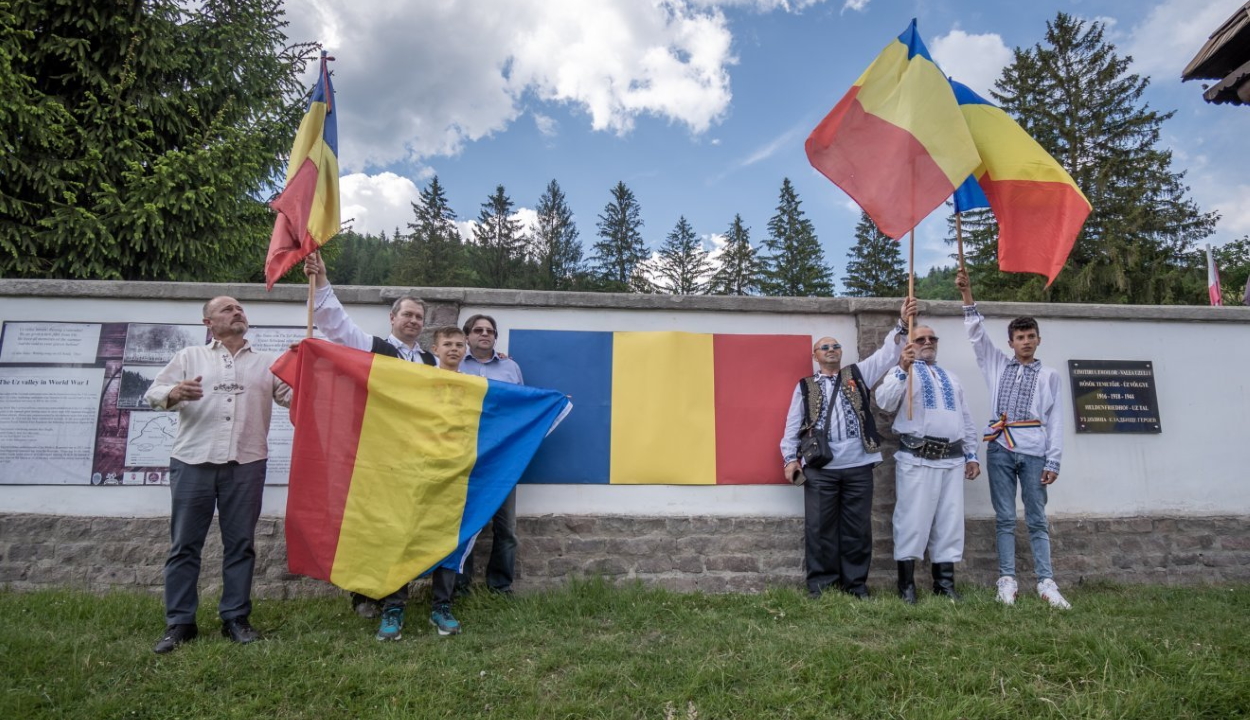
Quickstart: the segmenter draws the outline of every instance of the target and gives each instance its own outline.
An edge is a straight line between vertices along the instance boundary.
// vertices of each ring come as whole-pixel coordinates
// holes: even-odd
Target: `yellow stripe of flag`
[[[346,503],[331,579],[338,586],[359,586],[372,576],[353,572],[352,568],[390,567],[387,582],[379,587],[399,587],[453,552],[457,546],[457,533],[447,533],[448,526],[458,526],[464,508],[469,478],[477,456],[478,420],[487,388],[485,379],[446,372],[413,373],[409,363],[379,356],[373,359],[352,480]],[[406,544],[392,542],[395,537],[408,537]],[[423,429],[415,436],[413,428]]]
[[[670,332],[618,332],[614,334],[613,363],[610,482],[614,484],[716,484],[716,473],[713,335]]]

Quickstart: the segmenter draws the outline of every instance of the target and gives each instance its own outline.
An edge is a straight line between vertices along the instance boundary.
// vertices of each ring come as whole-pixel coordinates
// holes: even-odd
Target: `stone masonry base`
[[[803,587],[801,518],[658,518],[607,516],[519,517],[518,593],[557,587],[572,577],[601,576],[613,582],[637,581],[678,591],[757,592],[770,587]],[[1130,583],[1189,584],[1250,581],[1250,517],[1133,517],[1052,519],[1051,534],[1056,577],[1062,587],[1097,580]],[[0,514],[0,586],[21,592],[49,588],[75,588],[98,592],[119,588],[160,593],[168,535],[167,518],[117,518]],[[258,560],[253,594],[262,599],[340,593],[330,585],[287,573],[282,518],[262,517],[257,530]],[[991,586],[998,573],[992,519],[968,520],[965,558],[955,573],[959,582]],[[888,517],[876,514],[871,586],[876,593],[892,593],[894,566]],[[221,546],[214,523],[205,552],[201,589],[208,598],[219,592]],[[1022,524],[1017,531],[1017,573],[1024,588],[1033,582],[1027,535]],[[490,534],[485,532],[479,543],[477,568],[484,569]]]

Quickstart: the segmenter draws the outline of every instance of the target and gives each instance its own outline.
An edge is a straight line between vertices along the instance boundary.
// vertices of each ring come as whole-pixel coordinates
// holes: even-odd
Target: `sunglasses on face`
[[[838,343],[832,344],[825,344],[819,345],[817,349],[821,351],[839,350],[842,349],[842,345]]]
[[[471,334],[482,335],[494,335],[497,333],[494,329],[487,327],[476,327],[471,330]]]
[[[937,336],[933,336],[923,336],[915,338],[914,341],[917,344],[923,345],[928,344],[936,344],[939,338]]]

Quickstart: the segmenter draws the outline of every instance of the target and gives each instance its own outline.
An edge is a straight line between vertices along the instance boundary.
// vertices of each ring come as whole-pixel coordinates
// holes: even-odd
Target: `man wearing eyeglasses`
[[[801,474],[803,478],[805,513],[804,529],[806,582],[810,597],[817,598],[828,588],[836,588],[864,600],[870,596],[866,583],[871,559],[871,515],[874,467],[881,463],[880,442],[872,416],[870,390],[899,359],[907,318],[915,313],[915,299],[906,300],[900,310],[900,321],[886,336],[881,348],[864,360],[842,367],[842,345],[833,337],[820,338],[813,347],[813,359],[819,367],[817,375],[800,380],[793,393],[781,446],[786,478],[792,482]],[[806,427],[812,404],[816,406],[814,432],[825,434],[833,459],[819,467],[806,465],[799,459],[800,434]]]
[[[991,500],[996,515],[996,539],[1000,577],[997,582],[997,600],[1009,606],[1014,603],[1019,589],[1015,576],[1016,486],[1024,507],[1040,597],[1056,609],[1070,609],[1053,578],[1050,541],[1046,514],[1047,488],[1058,479],[1062,450],[1063,425],[1060,377],[1054,369],[1046,367],[1034,356],[1042,340],[1036,320],[1026,316],[1010,321],[1007,330],[1012,356],[997,348],[985,332],[984,321],[975,304],[966,270],[959,268],[955,281],[963,299],[966,329],[978,363],[989,390],[994,416],[983,439],[987,441],[987,466]]]
[[[475,314],[466,321],[463,328],[468,341],[470,353],[465,358],[461,366],[461,372],[491,379],[523,385],[524,381],[520,367],[514,360],[500,355],[496,350],[498,331],[495,319],[489,315]],[[518,543],[516,533],[516,492],[515,487],[493,518],[491,523],[493,536],[490,555],[486,570],[486,583],[489,591],[507,596],[511,594],[515,571],[516,548]],[[456,580],[460,592],[468,592],[474,573],[472,555],[465,560],[463,572]]]
[[[913,331],[913,341],[904,347],[898,365],[888,373],[876,392],[879,407],[888,412],[898,412],[893,426],[901,444],[895,456],[896,502],[893,518],[894,556],[897,564],[899,596],[910,605],[917,602],[914,574],[916,560],[922,559],[927,547],[930,557],[934,594],[959,601],[954,584],[954,563],[962,560],[964,541],[964,505],[961,479],[971,480],[980,475],[975,428],[958,377],[937,365],[938,337],[930,326],[919,325]],[[911,376],[910,411],[903,409]]]

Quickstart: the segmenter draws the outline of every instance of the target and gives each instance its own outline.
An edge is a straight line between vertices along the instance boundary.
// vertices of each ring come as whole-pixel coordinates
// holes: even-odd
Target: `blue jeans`
[[[1015,577],[1016,488],[1018,483],[1025,512],[1026,525],[1029,533],[1037,580],[1053,579],[1050,544],[1046,514],[1047,490],[1041,483],[1045,458],[1013,452],[993,441],[988,444],[987,459],[990,493],[996,517],[996,536],[1000,575]]]

